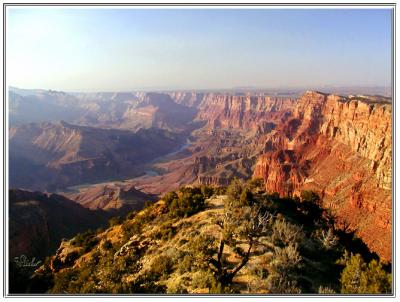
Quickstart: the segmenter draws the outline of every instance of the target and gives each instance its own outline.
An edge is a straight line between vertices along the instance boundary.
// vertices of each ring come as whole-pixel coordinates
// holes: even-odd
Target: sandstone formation
[[[289,120],[279,128],[291,129],[290,124],[297,120],[297,129],[286,134],[283,129],[280,135],[284,140],[260,156],[254,171],[254,177],[262,177],[265,181],[267,189],[282,194],[299,194],[302,189],[311,189],[320,193],[326,206],[332,209],[338,220],[351,229],[355,229],[371,248],[387,260],[391,260],[391,211],[392,207],[391,188],[391,139],[391,105],[357,99],[347,99],[336,96],[330,96],[314,92],[307,92],[297,103]]]

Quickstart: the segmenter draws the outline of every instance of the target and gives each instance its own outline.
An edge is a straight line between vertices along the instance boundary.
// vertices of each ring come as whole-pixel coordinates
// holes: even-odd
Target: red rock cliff
[[[391,171],[391,104],[371,102],[364,100],[343,98],[314,92],[307,92],[298,101],[289,114],[289,119],[277,127],[274,136],[274,143],[270,143],[265,153],[260,156],[255,168],[254,177],[263,177],[268,190],[278,192],[282,195],[299,194],[302,189],[312,189],[322,194],[325,205],[333,210],[338,218],[338,222],[357,231],[370,248],[386,260],[391,260],[391,186],[392,182]]]

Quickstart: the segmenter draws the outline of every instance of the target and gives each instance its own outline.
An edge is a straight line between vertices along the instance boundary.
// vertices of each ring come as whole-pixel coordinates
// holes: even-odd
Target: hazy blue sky
[[[275,9],[190,9],[60,9],[10,9],[7,18],[7,84],[23,88],[39,88],[65,90],[131,90],[139,88],[227,88],[239,86],[279,87],[353,86],[389,86],[391,79],[391,10],[349,9],[326,10],[318,9],[279,10]]]

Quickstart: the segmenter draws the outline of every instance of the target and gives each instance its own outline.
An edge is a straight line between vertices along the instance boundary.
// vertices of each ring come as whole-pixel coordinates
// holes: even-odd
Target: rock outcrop
[[[285,195],[299,194],[302,189],[312,189],[320,193],[326,206],[332,209],[340,222],[347,227],[356,231],[371,249],[387,260],[391,260],[391,212],[392,206],[391,189],[392,181],[391,174],[392,142],[391,104],[365,100],[345,98],[308,91],[297,103],[290,114],[291,118],[278,127],[280,143],[271,143],[265,153],[260,156],[254,171],[254,177],[263,177],[267,189]],[[294,129],[290,124],[298,124]]]
[[[123,184],[116,184],[110,183],[108,184],[102,184],[83,189],[78,193],[67,194],[67,196],[84,207],[94,210],[99,209],[123,215],[130,211],[142,209],[146,201],[154,201],[155,197],[152,195],[146,194],[132,187],[127,187]]]
[[[263,122],[274,117],[277,113],[287,110],[293,106],[295,102],[293,99],[272,98],[267,96],[243,96],[214,94],[208,94],[199,107],[198,119],[207,121],[208,126],[215,128],[247,129],[257,129],[258,125]]]

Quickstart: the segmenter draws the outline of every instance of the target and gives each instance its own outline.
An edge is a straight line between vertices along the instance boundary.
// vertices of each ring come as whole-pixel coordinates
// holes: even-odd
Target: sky
[[[151,89],[224,89],[239,87],[277,88],[281,87],[368,86],[391,86],[391,9],[133,9],[32,8],[8,8],[6,19],[6,77],[8,85],[29,89],[38,88],[71,91],[99,91]]]

